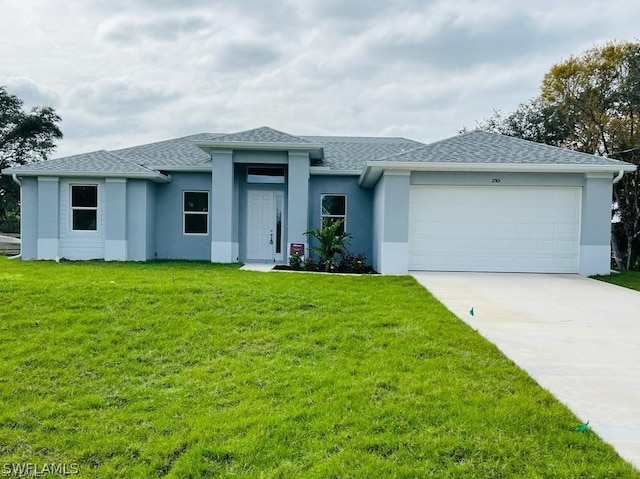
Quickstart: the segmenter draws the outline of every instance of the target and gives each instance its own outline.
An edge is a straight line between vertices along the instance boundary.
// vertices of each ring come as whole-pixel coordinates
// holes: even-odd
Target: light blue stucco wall
[[[196,173],[174,172],[172,176],[173,180],[169,183],[156,185],[155,233],[156,241],[155,250],[152,255],[158,259],[172,259],[209,260],[211,252],[211,218],[212,214],[211,201],[211,173]],[[183,194],[185,190],[209,191],[209,233],[205,235],[183,235]]]
[[[146,182],[147,189],[146,190],[147,204],[146,227],[146,259],[156,259],[156,238],[157,230],[156,225],[157,221],[156,219],[157,215],[156,192],[158,185],[152,182]]]
[[[318,229],[321,225],[321,194],[347,194],[347,232],[351,234],[353,238],[348,250],[355,254],[364,253],[369,263],[373,262],[373,191],[369,189],[364,189],[358,186],[358,176],[330,176],[312,175],[309,185],[308,229]]]
[[[37,181],[38,185],[37,199],[38,215],[38,239],[59,239],[59,178],[43,177],[38,177]]]
[[[287,233],[288,243],[297,243],[308,244],[308,240],[304,233],[307,230],[309,221],[308,214],[310,171],[309,155],[290,152],[288,156],[288,176],[287,180],[288,190],[287,212],[288,220],[288,228]],[[284,252],[288,253],[289,246]]]
[[[238,150],[233,152],[233,162],[240,164],[288,164],[288,154],[284,151],[260,151]],[[308,163],[308,155],[306,155],[307,161]]]
[[[105,220],[106,225],[105,238],[108,240],[125,241],[127,238],[127,224],[126,220],[127,212],[127,179],[113,179],[107,178],[105,182],[105,191],[104,206],[106,215]]]
[[[147,219],[147,199],[146,182],[138,180],[130,180],[127,184],[127,194],[126,225],[128,245],[128,259],[132,261],[143,261],[147,259],[147,243],[146,239]]]
[[[403,171],[386,171],[374,187],[374,224],[375,238],[373,267],[379,272],[385,274],[406,274],[408,267],[408,242],[410,173]]]
[[[133,261],[143,261],[154,258],[155,248],[155,197],[153,193],[155,192],[155,183],[143,180],[129,180],[127,183],[127,190],[126,195],[127,199],[126,216],[127,247],[128,247],[127,259]]]
[[[580,187],[584,185],[584,174],[523,173],[469,172],[411,172],[411,185],[442,185],[497,186],[576,186]],[[493,180],[500,180],[497,183]]]
[[[37,242],[37,259],[54,259],[58,257],[60,252],[60,234],[59,230],[60,218],[60,179],[56,177],[38,177],[37,207],[38,211],[37,220],[37,227],[38,231]]]
[[[609,177],[589,177],[585,178],[582,193],[582,207],[583,213],[581,227],[581,245],[610,245],[611,233],[612,195],[612,179]]]
[[[22,178],[21,197],[21,249],[22,259],[37,259],[38,218],[38,182],[35,177]]]
[[[610,273],[611,257],[611,226],[613,183],[610,175],[586,175],[582,192],[582,205],[580,251],[580,273],[584,275],[606,274]]]
[[[127,206],[128,202],[127,193],[127,179],[123,178],[105,178],[105,193],[104,203],[105,215],[105,260],[113,260],[124,261],[128,259],[127,235]]]

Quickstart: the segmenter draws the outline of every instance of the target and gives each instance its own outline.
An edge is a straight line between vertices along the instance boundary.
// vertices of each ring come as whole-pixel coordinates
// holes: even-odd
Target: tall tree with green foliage
[[[477,126],[481,129],[488,130],[543,143],[565,147],[591,154],[597,154],[640,165],[640,44],[631,42],[619,43],[610,43],[592,48],[555,65],[546,74],[542,83],[540,96],[521,105],[512,113],[504,117],[498,112]],[[615,185],[613,202],[616,216],[619,220],[612,236],[612,246],[618,267],[638,268],[638,256],[640,249],[640,171],[628,173]]]
[[[23,101],[17,96],[8,92],[5,87],[0,86],[0,169],[26,164],[46,159],[56,146],[55,141],[62,138],[62,133],[58,126],[61,119],[50,106],[34,107],[25,112]],[[19,228],[19,189],[10,176],[0,174],[0,231],[11,232],[17,232]]]

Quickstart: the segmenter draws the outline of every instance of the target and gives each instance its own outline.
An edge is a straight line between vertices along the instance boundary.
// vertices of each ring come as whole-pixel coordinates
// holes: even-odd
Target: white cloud
[[[55,105],[58,100],[58,96],[56,92],[42,85],[37,84],[29,78],[23,77],[8,77],[2,82],[9,92],[18,96],[24,103],[24,107],[28,109],[38,106],[48,106]]]
[[[629,0],[586,0],[578,6],[574,0],[542,0],[538,2],[415,0],[295,0],[230,2],[219,0],[78,0],[10,0],[0,19],[0,80],[28,103],[52,105],[62,117],[64,136],[58,154],[70,154],[98,148],[108,149],[205,131],[230,132],[266,124],[296,134],[321,134],[402,135],[425,141],[447,136],[490,115],[494,109],[511,110],[537,93],[543,74],[555,63],[604,40],[636,40],[640,3]]]
[[[104,21],[98,26],[97,33],[98,38],[107,42],[112,42],[119,46],[127,46],[134,42],[147,41],[174,42],[184,36],[195,35],[210,28],[210,23],[204,18],[200,16],[179,17],[173,16],[165,16],[152,20],[135,20],[125,16],[118,16]]]

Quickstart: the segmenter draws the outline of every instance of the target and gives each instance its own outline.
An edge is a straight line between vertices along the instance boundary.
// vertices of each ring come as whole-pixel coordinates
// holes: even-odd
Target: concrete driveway
[[[536,274],[412,272],[413,276],[455,314],[479,332],[567,406],[583,421],[589,420],[593,430],[616,449],[623,458],[640,468],[640,293],[576,275]]]

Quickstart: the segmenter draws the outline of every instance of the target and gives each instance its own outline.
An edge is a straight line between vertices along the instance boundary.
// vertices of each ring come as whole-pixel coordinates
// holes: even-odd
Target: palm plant
[[[337,254],[343,255],[346,251],[346,247],[350,242],[353,236],[343,231],[342,226],[343,220],[335,220],[322,225],[321,229],[308,230],[303,234],[314,237],[320,246],[310,246],[310,250],[318,255],[318,263],[322,266],[325,271],[333,271],[338,265]]]

